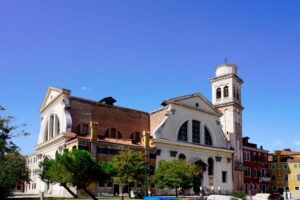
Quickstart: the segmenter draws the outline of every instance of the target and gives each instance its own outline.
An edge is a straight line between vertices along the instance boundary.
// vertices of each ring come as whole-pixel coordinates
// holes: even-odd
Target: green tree
[[[12,192],[21,182],[25,181],[29,181],[29,172],[26,166],[26,161],[24,157],[20,155],[18,147],[10,140],[14,137],[24,135],[29,135],[24,131],[17,132],[18,126],[11,125],[12,122],[15,121],[15,118],[10,116],[8,117],[2,117],[2,113],[4,110],[4,108],[0,106],[0,199],[4,199],[8,197]]]
[[[144,154],[140,152],[129,150],[125,150],[127,151],[121,151],[118,155],[114,156],[113,160],[113,164],[116,170],[116,174],[114,177],[114,182],[119,183],[120,183],[121,187],[121,190],[123,190],[123,185],[128,185],[128,190],[130,191],[130,183],[133,183],[142,184],[144,179],[145,163],[144,158]],[[130,192],[129,193],[130,196]]]
[[[70,188],[71,181],[72,175],[59,160],[60,158],[57,153],[55,160],[45,160],[39,164],[42,170],[41,169],[40,177],[43,181],[50,184],[54,184],[58,183],[59,184],[67,190],[74,198],[78,198],[78,197]]]
[[[154,181],[157,185],[159,187],[163,188],[165,187],[176,190],[176,198],[177,196],[177,190],[179,187],[186,188],[193,180],[193,178],[199,174],[199,171],[195,165],[193,164],[188,163],[184,160],[176,159],[172,159],[174,160],[166,161],[164,160],[160,161],[158,167],[155,172],[154,177]]]
[[[83,190],[91,197],[96,200],[97,198],[88,190],[88,186],[92,183],[97,182],[106,182],[110,177],[114,171],[112,164],[106,163],[99,163],[93,158],[89,152],[76,149],[72,151],[66,151],[61,154],[56,154],[55,160],[46,160],[41,163],[42,171],[40,175],[43,180],[50,183],[58,183],[65,188],[76,198],[78,197],[70,190],[69,186],[75,186],[79,189]]]

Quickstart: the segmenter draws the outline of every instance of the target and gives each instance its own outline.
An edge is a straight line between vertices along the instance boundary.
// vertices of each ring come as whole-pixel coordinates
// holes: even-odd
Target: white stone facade
[[[163,102],[163,108],[159,110],[149,114],[150,132],[153,139],[153,143],[160,153],[156,158],[156,167],[160,160],[169,160],[176,157],[182,156],[189,162],[195,162],[200,160],[209,166],[209,159],[212,163],[212,171],[205,170],[201,179],[201,187],[211,193],[213,187],[215,193],[219,187],[222,193],[231,193],[234,189],[234,174],[236,166],[235,161],[242,161],[242,145],[241,136],[242,122],[241,87],[242,81],[236,74],[238,68],[234,65],[230,65],[226,64],[216,69],[216,78],[212,79],[212,103],[199,93],[184,96],[170,99]],[[40,131],[38,140],[38,144],[35,148],[37,154],[30,156],[37,158],[36,163],[29,163],[30,170],[38,169],[38,163],[44,159],[54,159],[56,152],[62,152],[68,144],[65,134],[71,133],[72,125],[72,119],[68,109],[70,105],[69,99],[70,91],[65,89],[50,87],[47,93],[40,109],[41,117]],[[71,196],[64,188],[57,185],[48,185],[42,181],[35,175],[30,184],[34,183],[34,189],[25,189],[26,193],[36,194],[42,192],[47,196],[66,197]],[[178,136],[182,131],[187,133],[182,138]],[[219,87],[221,91],[219,98],[216,92]],[[196,132],[200,134],[196,138]],[[73,187],[74,193],[77,190]],[[191,189],[190,194],[194,194]]]
[[[220,187],[222,193],[227,193],[232,192],[232,150],[230,150],[230,146],[222,130],[219,120],[221,114],[200,94],[189,95],[172,99],[165,102],[165,109],[158,111],[159,112],[163,112],[165,116],[161,123],[155,127],[151,127],[151,135],[153,136],[156,148],[161,152],[157,157],[156,163],[159,164],[160,160],[169,160],[173,158],[179,158],[180,155],[184,155],[186,160],[189,162],[194,162],[200,160],[207,164],[209,158],[213,159],[213,174],[208,176],[208,170],[204,171],[201,183],[202,188],[207,188],[209,193],[212,187],[215,187],[215,193],[217,188]],[[200,142],[198,143],[193,142],[193,120],[199,122],[200,122]],[[187,141],[182,141],[178,140],[178,136],[180,128],[187,121]],[[209,131],[212,141],[212,145],[205,144],[205,128]],[[226,174],[225,180],[222,180],[222,172]],[[176,155],[171,155],[171,152],[176,152]],[[156,113],[153,113],[154,117]],[[190,191],[192,195],[194,193]]]

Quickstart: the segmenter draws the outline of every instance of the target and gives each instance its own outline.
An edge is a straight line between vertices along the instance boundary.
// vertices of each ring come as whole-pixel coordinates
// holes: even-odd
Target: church
[[[175,158],[183,159],[198,166],[201,171],[199,178],[200,189],[207,193],[218,192],[225,194],[238,190],[242,190],[243,183],[242,148],[242,113],[241,88],[243,81],[237,76],[237,65],[224,63],[216,68],[216,76],[211,79],[212,91],[212,101],[210,101],[201,94],[196,93],[168,99],[162,101],[161,108],[151,113],[116,105],[116,100],[112,97],[106,97],[98,101],[72,96],[70,90],[56,87],[49,87],[40,108],[40,131],[35,154],[27,156],[27,162],[30,169],[31,182],[25,184],[25,193],[34,194],[44,192],[45,196],[56,197],[69,196],[68,192],[58,185],[48,185],[38,178],[39,167],[38,163],[45,159],[54,159],[56,153],[60,153],[67,149],[71,150],[76,148],[89,151],[99,161],[110,161],[122,149],[130,149],[143,152],[145,148],[149,151],[146,160],[149,165],[149,176],[152,176],[160,160],[169,160]],[[119,193],[119,185],[114,183],[108,183],[104,185],[91,185],[89,189],[95,194],[100,193],[115,194]],[[155,188],[155,184],[151,184],[151,189],[158,195],[167,195],[172,194],[176,191]],[[73,188],[74,192],[80,196],[85,196],[84,192]],[[134,184],[130,188],[141,189],[142,185]],[[195,194],[192,189],[185,194]],[[149,144],[147,138],[151,139]]]

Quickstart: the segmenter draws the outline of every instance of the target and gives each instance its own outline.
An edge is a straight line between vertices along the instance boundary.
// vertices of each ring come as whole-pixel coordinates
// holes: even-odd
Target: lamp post
[[[143,134],[142,138],[144,138],[144,155],[145,159],[144,172],[144,197],[149,196],[146,194],[148,194],[147,190],[148,190],[147,184],[148,186],[148,179],[147,181],[148,175],[147,165],[148,159],[148,152],[149,144],[150,132],[148,131],[144,131]]]

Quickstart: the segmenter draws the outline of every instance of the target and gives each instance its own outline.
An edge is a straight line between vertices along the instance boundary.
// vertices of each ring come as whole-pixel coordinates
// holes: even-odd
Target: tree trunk
[[[61,184],[61,186],[63,186],[74,198],[78,198],[78,196],[66,185],[68,184]]]
[[[94,200],[98,200],[87,188],[83,188],[84,191]]]
[[[120,200],[124,200],[123,191],[123,184],[120,184]]]
[[[128,195],[130,199],[131,197],[131,192],[130,189],[131,191],[130,184],[130,183],[128,183]]]
[[[176,199],[178,196],[177,187],[175,190],[176,194]]]
[[[41,192],[40,195],[40,200],[44,200],[44,192]]]

